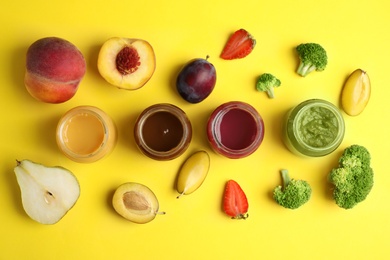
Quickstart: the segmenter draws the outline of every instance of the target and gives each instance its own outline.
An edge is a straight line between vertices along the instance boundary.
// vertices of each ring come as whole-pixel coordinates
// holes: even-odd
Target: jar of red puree
[[[246,157],[250,155],[256,151],[262,142],[264,135],[264,126],[263,119],[254,107],[246,103],[238,101],[231,101],[221,105],[215,109],[209,118],[207,125],[207,134],[209,142],[214,151],[228,158],[235,159]]]

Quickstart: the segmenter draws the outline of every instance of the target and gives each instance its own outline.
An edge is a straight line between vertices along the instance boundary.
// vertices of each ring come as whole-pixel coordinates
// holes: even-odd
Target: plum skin
[[[208,97],[214,89],[216,82],[216,72],[215,67],[206,59],[198,58],[190,61],[183,67],[179,74],[177,78],[176,85],[177,90],[182,98],[190,103],[198,103],[202,101]]]

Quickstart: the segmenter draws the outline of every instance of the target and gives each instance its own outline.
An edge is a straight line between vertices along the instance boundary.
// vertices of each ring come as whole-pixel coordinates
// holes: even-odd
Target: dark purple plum
[[[210,95],[213,90],[216,83],[216,71],[214,66],[206,59],[198,58],[190,61],[183,67],[179,74],[177,78],[176,84],[177,90],[183,99],[191,103],[198,103],[202,101]]]

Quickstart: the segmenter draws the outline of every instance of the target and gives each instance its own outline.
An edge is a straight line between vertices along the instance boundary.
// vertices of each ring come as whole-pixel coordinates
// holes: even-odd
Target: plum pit
[[[123,194],[123,202],[126,208],[130,210],[134,210],[139,211],[146,210],[150,208],[148,201],[145,198],[145,197],[138,193],[133,191],[129,191]]]

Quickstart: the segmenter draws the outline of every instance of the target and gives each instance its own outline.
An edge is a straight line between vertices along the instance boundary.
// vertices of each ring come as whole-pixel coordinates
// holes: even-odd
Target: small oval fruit
[[[347,79],[343,87],[341,94],[341,104],[343,109],[348,115],[353,116],[359,115],[364,110],[367,105],[370,98],[371,90],[370,80],[367,73],[361,69],[357,69],[353,71]]]
[[[177,90],[183,99],[191,103],[198,103],[202,101],[208,97],[214,89],[216,82],[216,71],[214,66],[207,59],[198,58],[190,61],[182,68],[177,78],[176,85]]]
[[[181,197],[183,194],[187,195],[192,193],[200,187],[204,181],[208,173],[210,165],[210,157],[206,151],[198,151],[192,155],[185,161],[180,170],[177,181],[177,191],[181,194],[177,198]]]
[[[147,223],[151,221],[155,218],[157,214],[166,214],[163,212],[158,212],[159,207],[159,203],[154,193],[146,186],[139,183],[129,182],[121,185],[117,188],[114,194],[112,201],[114,209],[122,216],[128,220],[137,223],[142,224]]]

